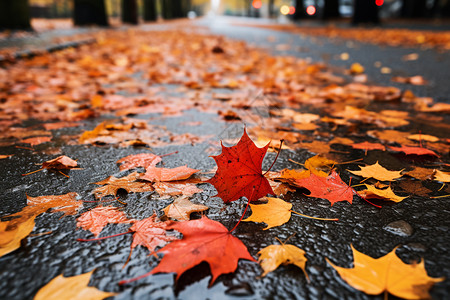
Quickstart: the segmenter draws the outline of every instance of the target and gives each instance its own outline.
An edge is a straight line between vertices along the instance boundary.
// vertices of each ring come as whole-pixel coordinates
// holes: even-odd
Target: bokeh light
[[[262,1],[260,0],[253,0],[252,5],[255,9],[258,9],[262,7]]]
[[[290,14],[289,13],[290,9],[289,6],[285,5],[282,5],[280,8],[280,13],[284,15]]]
[[[306,8],[306,13],[311,16],[315,14],[316,13],[316,9],[315,6],[311,5]]]
[[[292,15],[294,14],[296,10],[294,6],[290,6],[289,9],[289,14]]]
[[[382,6],[384,4],[384,0],[375,0],[376,5],[378,6]]]

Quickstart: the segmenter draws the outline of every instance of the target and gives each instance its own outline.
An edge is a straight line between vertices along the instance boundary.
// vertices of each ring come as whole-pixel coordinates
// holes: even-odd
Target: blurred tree
[[[353,13],[352,24],[356,25],[362,23],[368,23],[379,24],[380,20],[379,21],[378,7],[375,2],[375,0],[354,0],[354,5],[353,3],[354,8]]]
[[[324,0],[324,4],[322,14],[322,19],[327,20],[327,19],[336,18],[340,17],[339,6],[339,0]]]
[[[30,20],[30,12],[28,0],[0,0],[0,29],[31,29]]]
[[[143,19],[146,21],[156,21],[157,19],[157,13],[156,0],[143,0]]]
[[[403,0],[402,3],[401,15],[402,17],[411,18],[426,17],[427,15],[427,0]]]
[[[295,5],[295,13],[293,14],[293,18],[294,20],[298,20],[302,19],[306,17],[305,9],[304,5],[304,1],[302,0],[296,0]]]
[[[268,14],[270,18],[271,16],[271,18],[275,16],[275,7],[274,9],[275,0],[269,0],[268,3]]]
[[[442,0],[441,7],[441,15],[444,17],[450,17],[450,0]]]
[[[121,3],[121,19],[123,23],[134,24],[134,25],[138,24],[138,17],[137,0],[122,0]]]
[[[74,0],[74,11],[73,16],[74,24],[80,26],[89,25],[93,25],[108,26],[108,22],[107,18],[105,5],[104,0]]]
[[[191,9],[191,1],[189,0],[161,0],[162,15],[164,19],[184,18],[187,16],[187,12]]]

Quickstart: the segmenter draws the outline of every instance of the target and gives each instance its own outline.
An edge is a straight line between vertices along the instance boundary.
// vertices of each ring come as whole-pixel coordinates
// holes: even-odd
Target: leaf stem
[[[324,218],[314,217],[302,214],[292,210],[289,210],[290,212],[306,218],[314,219],[318,220],[329,221],[337,221],[340,219],[334,218],[332,219],[328,218]]]
[[[123,235],[134,232],[132,231],[126,231],[128,232],[124,232],[113,235],[97,238],[87,239],[78,239],[76,240],[82,242],[97,241],[105,239],[119,236]]]
[[[440,195],[442,196],[437,196],[431,197],[429,198],[434,199],[441,198],[450,197],[450,195]]]
[[[180,151],[175,151],[173,152],[161,155],[158,156],[162,157],[168,156],[171,155],[176,154]]]
[[[122,280],[117,284],[121,285],[128,284],[128,283],[136,281],[146,277],[150,275],[151,275],[151,271],[149,272],[134,278],[126,280]]]
[[[264,176],[269,172],[275,163],[281,151],[283,142],[284,142],[284,139],[281,139],[280,142],[280,147],[278,152],[272,164],[269,168],[263,175]]]
[[[25,174],[22,174],[22,176],[26,176],[31,174],[36,173],[45,169],[42,168]]]
[[[248,208],[250,203],[250,199],[252,199],[253,194],[255,190],[253,187],[252,192],[252,193],[248,199],[248,201],[244,211],[236,225],[230,230],[229,229],[229,233],[233,232],[235,230],[242,220]]]

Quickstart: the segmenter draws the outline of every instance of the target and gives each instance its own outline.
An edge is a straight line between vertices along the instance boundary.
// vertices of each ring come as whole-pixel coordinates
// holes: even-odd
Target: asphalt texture
[[[142,247],[136,248],[128,265],[122,269],[130,250],[131,235],[126,235],[100,242],[82,243],[75,240],[87,236],[83,230],[76,230],[76,215],[61,218],[60,214],[43,214],[37,217],[33,235],[23,240],[21,248],[0,258],[0,299],[31,299],[41,287],[60,274],[72,276],[96,269],[89,284],[101,290],[120,293],[113,299],[382,299],[384,295],[374,296],[367,295],[347,285],[326,262],[326,257],[338,266],[351,267],[353,260],[350,245],[373,258],[383,256],[400,244],[397,255],[406,263],[424,258],[427,272],[432,277],[447,277],[444,281],[435,285],[430,292],[433,299],[450,299],[450,228],[448,198],[434,199],[413,196],[399,203],[384,203],[381,209],[369,205],[356,196],[352,205],[340,202],[331,207],[327,200],[315,199],[313,203],[299,191],[286,196],[296,210],[308,215],[339,218],[340,222],[322,222],[293,216],[288,224],[263,231],[264,224],[242,222],[234,233],[248,248],[254,258],[263,247],[288,239],[306,252],[307,262],[306,271],[311,279],[309,283],[301,270],[292,265],[284,266],[264,277],[260,277],[262,271],[257,263],[241,260],[235,273],[223,275],[209,288],[210,274],[207,264],[203,263],[182,275],[176,284],[174,274],[157,274],[124,286],[117,285],[119,281],[144,274],[156,266],[159,260]],[[275,55],[292,55],[330,64],[338,71],[348,69],[354,61],[365,66],[369,81],[378,85],[392,85],[412,90],[416,95],[450,103],[450,54],[432,49],[425,49],[379,46],[335,39],[331,41],[321,37],[297,36],[292,34],[250,27],[234,27],[229,19],[200,20],[199,25],[208,25],[213,33],[244,41],[269,50]],[[54,141],[36,146],[34,151],[12,147],[0,147],[1,153],[15,154],[10,158],[0,160],[1,217],[20,211],[26,204],[26,196],[57,195],[75,191],[84,199],[93,200],[92,191],[95,185],[91,184],[112,175],[122,176],[115,161],[130,154],[141,153],[142,149],[129,147],[69,145],[64,142],[64,135],[75,135],[95,127],[104,117],[82,121],[81,127],[53,130]],[[213,135],[217,141],[241,137],[244,124],[218,121],[215,114],[189,110],[179,117],[159,118],[159,114],[138,115],[155,125],[163,125],[174,134],[191,133],[198,135]],[[178,155],[164,157],[164,166],[169,168],[184,165],[206,171],[216,167],[209,155],[207,142],[191,145],[152,148],[157,155],[179,151]],[[198,186],[206,191],[195,195],[191,201],[209,206],[208,217],[232,228],[243,211],[246,203],[243,199],[225,206],[214,194],[214,187],[205,183]],[[173,199],[153,200],[154,192],[140,193],[120,194],[121,199],[128,204],[122,209],[127,215],[137,219],[148,217],[171,203]],[[36,164],[55,157],[45,151],[59,146],[63,154],[75,158],[82,169],[70,171],[70,179],[55,172],[45,171],[24,177],[21,175],[37,168]],[[298,167],[288,159],[303,161],[314,155],[306,150],[283,151],[274,167],[274,171]],[[394,75],[410,76],[421,75],[431,83],[425,86],[414,86],[394,83],[389,80]],[[397,157],[385,157],[384,153],[376,151],[368,154],[366,162],[382,161],[393,170],[402,166],[401,159]],[[101,236],[127,231],[128,225],[113,225],[106,226]],[[379,68],[373,67],[375,61],[391,68],[393,74],[381,74]],[[402,61],[401,57],[411,53],[419,53],[419,60],[411,62]],[[144,30],[165,30],[171,26],[143,25]],[[269,153],[263,163],[263,170],[270,166],[275,154]],[[202,125],[190,128],[179,124],[202,120]],[[278,44],[290,44],[290,50],[277,50]],[[346,61],[339,60],[339,54],[347,52],[350,58]],[[442,185],[432,182],[427,186],[435,191]],[[97,206],[86,202],[81,212]],[[350,177],[343,174],[342,179],[347,183]],[[439,134],[449,137],[449,131]],[[30,120],[28,125],[37,124]]]

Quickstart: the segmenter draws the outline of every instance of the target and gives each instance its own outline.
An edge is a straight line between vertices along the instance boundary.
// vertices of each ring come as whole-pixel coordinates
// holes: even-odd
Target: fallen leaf
[[[117,293],[99,291],[97,288],[88,286],[93,271],[79,275],[70,277],[64,277],[60,275],[54,278],[46,285],[39,290],[33,300],[50,300],[73,299],[98,300],[117,295]]]
[[[190,218],[190,214],[194,212],[199,212],[207,210],[210,207],[203,205],[195,204],[190,201],[187,197],[180,197],[175,199],[173,203],[164,208],[163,210],[166,216],[170,218],[182,221],[189,220]]]
[[[174,236],[168,236],[166,232],[168,228],[174,222],[170,221],[166,221],[162,222],[157,217],[155,212],[153,215],[145,219],[137,221],[130,227],[129,231],[134,232],[133,237],[133,241],[131,245],[131,251],[137,246],[141,245],[147,248],[150,252],[154,252],[157,247],[161,247],[172,241],[179,240]]]
[[[264,276],[278,268],[282,264],[284,265],[293,264],[301,268],[309,282],[309,278],[305,270],[305,266],[307,260],[305,256],[305,251],[293,245],[285,244],[280,245],[271,245],[264,248],[258,252],[259,257],[258,261],[265,272],[260,276]]]
[[[151,185],[145,182],[136,182],[141,176],[136,172],[134,172],[122,178],[117,178],[113,176],[109,176],[108,178],[93,184],[104,185],[93,190],[93,192],[96,198],[102,198],[108,195],[116,196],[118,190],[123,189],[129,192],[143,192],[152,191],[153,189]]]
[[[220,197],[226,203],[237,200],[241,197],[245,197],[251,202],[269,194],[274,194],[274,193],[268,181],[262,173],[262,162],[269,146],[269,144],[262,148],[258,148],[248,136],[244,128],[244,132],[237,145],[230,147],[226,147],[221,144],[222,148],[222,153],[216,156],[212,156],[217,164],[218,168],[213,178],[209,179],[207,182],[213,184],[218,193],[216,197]]]
[[[373,178],[382,181],[392,181],[401,177],[401,171],[403,170],[397,171],[390,171],[381,166],[377,161],[375,164],[364,167],[360,167],[360,171],[356,171],[348,170],[350,172],[356,175],[361,176],[367,178]]]
[[[365,190],[357,192],[359,196],[360,196],[366,199],[376,198],[381,199],[388,200],[396,202],[400,202],[409,197],[402,197],[398,196],[392,191],[391,187],[388,187],[384,189],[380,189],[376,187],[371,185],[365,184],[367,190]]]
[[[33,138],[29,138],[20,140],[21,143],[26,143],[32,145],[30,146],[35,146],[43,143],[50,142],[52,139],[52,137],[31,137]]]
[[[350,146],[355,149],[361,149],[366,151],[367,153],[367,150],[378,150],[385,151],[385,146],[379,143],[372,143],[365,141],[367,142],[357,143]]]
[[[69,157],[63,155],[51,160],[46,161],[42,163],[42,168],[49,169],[57,169],[55,170],[64,169],[69,169],[77,167],[77,162]]]
[[[388,293],[401,298],[410,299],[426,299],[430,298],[428,291],[435,283],[443,281],[445,278],[430,278],[427,274],[423,260],[420,263],[406,264],[402,262],[395,253],[396,248],[386,255],[377,259],[371,257],[359,252],[351,245],[354,258],[354,268],[349,269],[336,266],[327,259],[327,262],[331,265],[348,284],[357,289],[371,295],[377,295],[383,292]]]
[[[267,197],[267,203],[263,204],[255,205],[249,204],[253,214],[247,218],[242,220],[248,222],[263,222],[267,224],[267,227],[264,228],[264,230],[284,224],[290,220],[292,204],[277,198]]]
[[[159,195],[163,197],[167,197],[179,195],[190,196],[194,195],[194,194],[202,192],[203,190],[199,188],[194,184],[196,183],[191,183],[180,181],[175,181],[179,183],[171,182],[156,182],[152,185],[156,192],[157,191]]]
[[[406,172],[403,174],[420,180],[428,180],[432,179],[433,173],[433,169],[424,168],[420,167],[415,167],[413,170]]]
[[[433,175],[433,180],[434,180],[442,182],[450,182],[450,173],[441,171],[439,170],[434,170]]]
[[[352,204],[353,196],[355,191],[349,186],[346,183],[342,181],[338,173],[333,170],[329,176],[325,177],[321,177],[316,175],[312,173],[308,178],[301,179],[297,179],[293,182],[296,186],[306,188],[311,192],[307,197],[314,197],[326,199],[330,201],[331,205],[337,202],[342,201],[346,201]]]
[[[21,246],[21,240],[28,236],[32,231],[34,227],[35,223],[35,219],[36,215],[28,216],[25,220],[24,217],[19,224],[17,220],[0,222],[0,257],[9,253],[17,249]]]
[[[110,223],[131,223],[136,220],[128,219],[124,212],[118,210],[118,208],[110,206],[104,207],[97,207],[86,212],[82,214],[77,219],[77,227],[81,227],[85,230],[89,230],[97,237],[106,225]]]
[[[146,168],[151,167],[155,167],[158,163],[162,161],[161,157],[151,153],[141,153],[139,154],[129,155],[118,160],[117,163],[122,165],[119,166],[120,171],[122,171],[140,167]]]
[[[436,137],[431,135],[421,134],[415,134],[407,136],[408,139],[417,141],[422,142],[420,141],[437,142],[439,141],[439,138]]]
[[[418,195],[424,197],[426,197],[433,191],[429,189],[425,187],[424,187],[422,183],[418,181],[408,180],[404,180],[400,181],[399,185],[402,189],[411,194]]]
[[[337,164],[337,162],[329,159],[320,155],[316,155],[306,160],[304,166],[312,173],[318,176],[323,177],[327,177],[331,171],[333,167]]]
[[[438,157],[440,156],[433,151],[422,147],[412,147],[408,146],[394,147],[390,146],[389,149],[398,152],[402,152],[406,154],[407,155],[426,155]]]
[[[41,207],[45,211],[49,209],[53,212],[64,212],[63,216],[73,215],[77,213],[78,210],[82,207],[83,203],[81,200],[77,200],[78,194],[74,192],[71,192],[66,194],[60,195],[53,195],[33,197],[27,196],[27,205],[30,207]]]
[[[12,157],[14,155],[12,154],[10,155],[0,155],[0,159],[5,159],[9,157]]]
[[[183,180],[188,178],[195,173],[200,170],[188,168],[187,166],[183,166],[174,168],[159,168],[151,166],[146,169],[145,174],[140,177],[140,179],[150,181],[152,182],[157,181],[174,181]]]
[[[165,253],[159,265],[147,274],[143,275],[138,278],[157,273],[169,273],[173,272],[177,273],[176,280],[187,270],[199,264],[204,261],[210,265],[212,275],[211,286],[220,274],[235,272],[239,259],[255,260],[248,252],[247,248],[239,239],[235,237],[219,222],[211,220],[206,217],[202,217],[201,219],[175,223],[169,227],[183,234],[183,239],[174,241],[157,252]],[[134,280],[121,281],[120,284],[129,282]]]

